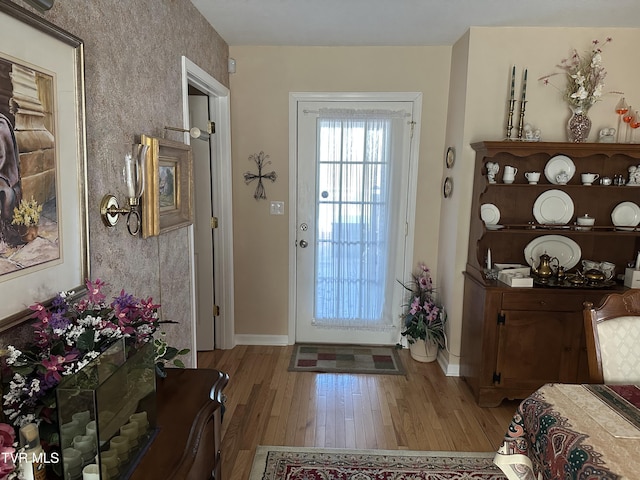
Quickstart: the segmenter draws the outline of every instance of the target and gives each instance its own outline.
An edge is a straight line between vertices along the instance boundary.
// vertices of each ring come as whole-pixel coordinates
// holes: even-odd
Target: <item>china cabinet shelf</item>
[[[624,290],[622,285],[612,282],[606,286],[566,288],[549,286],[535,286],[531,288],[512,288],[500,282],[486,278],[484,269],[489,248],[493,263],[528,264],[524,250],[532,242],[544,236],[561,236],[580,247],[580,258],[615,263],[617,274],[623,273],[627,263],[634,260],[640,248],[640,227],[634,231],[619,230],[613,224],[611,213],[622,202],[640,202],[640,190],[630,186],[581,185],[580,174],[589,172],[612,178],[617,174],[627,178],[629,166],[640,164],[640,145],[622,144],[582,144],[547,142],[499,142],[490,141],[471,144],[476,152],[463,311],[461,375],[470,386],[478,403],[483,406],[497,405],[505,398],[524,398],[545,383],[554,382],[576,383],[589,381],[581,313],[584,301],[599,303],[603,296],[613,290]],[[563,197],[569,196],[574,211],[563,227],[556,227],[540,223],[534,211],[536,200],[549,190],[561,190]],[[565,155],[573,161],[576,169],[573,176],[566,185],[551,184],[545,177],[545,166],[555,155]],[[499,229],[487,229],[481,217],[482,204],[492,204],[499,213]],[[514,183],[506,185],[500,181],[505,164],[518,168]],[[596,219],[591,230],[579,230],[575,219],[586,214]],[[498,163],[500,167],[495,183],[488,183],[486,162]],[[539,184],[529,184],[523,175],[528,171],[542,172]],[[565,272],[569,275],[575,273],[582,266],[579,261]]]
[[[640,227],[616,227],[612,225],[606,226],[593,226],[588,229],[582,226],[572,225],[565,228],[555,228],[546,226],[542,224],[536,224],[534,229],[530,224],[512,225],[514,224],[501,224],[502,228],[498,229],[485,228],[486,235],[495,234],[501,234],[505,235],[516,234],[523,234],[536,236],[546,234],[573,235],[571,234],[584,235],[636,235],[640,234]]]

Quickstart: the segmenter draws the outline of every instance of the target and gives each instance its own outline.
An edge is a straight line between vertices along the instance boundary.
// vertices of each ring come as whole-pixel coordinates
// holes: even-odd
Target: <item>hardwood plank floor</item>
[[[231,378],[225,390],[227,400],[222,429],[222,470],[224,480],[248,480],[256,445],[275,445],[361,449],[467,451],[496,451],[500,444],[519,402],[506,401],[498,408],[481,408],[476,405],[469,389],[461,378],[446,377],[436,363],[424,364],[413,361],[407,349],[399,352],[407,375],[371,375],[325,374],[287,371],[293,347],[238,346],[233,349],[198,353],[198,367],[212,368],[227,372]]]

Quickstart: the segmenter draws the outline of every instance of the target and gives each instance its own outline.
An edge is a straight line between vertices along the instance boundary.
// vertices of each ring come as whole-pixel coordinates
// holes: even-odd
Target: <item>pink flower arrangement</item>
[[[446,320],[446,314],[443,307],[437,302],[434,288],[429,268],[424,264],[420,262],[416,273],[412,274],[412,280],[407,284],[400,282],[403,287],[409,292],[405,309],[401,317],[403,321],[403,330],[400,335],[407,337],[409,344],[419,339],[435,341],[442,348],[446,348],[446,337],[444,329]]]
[[[153,340],[156,351],[156,368],[161,375],[167,361],[179,367],[185,366],[176,356],[186,354],[189,350],[179,350],[168,346],[163,339],[154,339],[154,334],[158,329],[161,322],[158,313],[159,305],[153,303],[152,299],[139,299],[123,291],[110,303],[106,303],[102,289],[106,284],[99,279],[94,282],[87,281],[87,296],[72,304],[73,292],[62,292],[55,297],[48,308],[39,303],[30,307],[35,319],[33,341],[21,350],[13,346],[7,346],[3,376],[4,381],[3,410],[5,416],[16,429],[34,421],[40,426],[41,438],[45,439],[57,433],[55,409],[55,389],[63,377],[77,372],[94,359],[116,340],[124,338],[127,345],[138,347]]]

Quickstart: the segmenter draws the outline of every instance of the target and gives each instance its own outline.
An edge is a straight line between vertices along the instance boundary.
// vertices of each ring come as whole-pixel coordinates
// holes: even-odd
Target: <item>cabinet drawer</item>
[[[583,309],[584,295],[580,294],[573,295],[566,292],[543,293],[533,292],[512,292],[504,293],[502,299],[502,308],[506,310],[519,310],[558,311],[580,311]]]

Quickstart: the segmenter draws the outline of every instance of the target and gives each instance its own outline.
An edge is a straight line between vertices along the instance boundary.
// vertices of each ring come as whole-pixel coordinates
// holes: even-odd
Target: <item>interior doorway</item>
[[[194,146],[194,175],[205,180],[206,184],[194,185],[194,203],[203,215],[196,213],[195,224],[190,228],[193,318],[192,323],[194,364],[197,365],[197,350],[228,349],[235,347],[234,334],[233,244],[231,175],[230,108],[229,90],[186,57],[182,57],[183,128],[188,131],[192,126],[201,129],[204,137],[208,136],[206,125],[210,119],[216,125],[209,141],[191,137],[188,132],[184,134],[185,142]],[[220,309],[213,323],[214,311],[210,305],[215,305]],[[191,125],[194,121],[205,125]],[[199,309],[201,299],[203,307]]]
[[[215,323],[221,315],[216,301],[215,276],[215,265],[217,261],[214,240],[214,232],[217,227],[214,213],[216,209],[213,196],[213,188],[216,180],[212,174],[214,170],[212,166],[217,162],[215,145],[216,137],[209,125],[216,125],[216,119],[212,117],[209,108],[209,97],[193,86],[189,84],[189,121],[190,129],[197,128],[201,133],[195,137],[191,135],[191,142],[193,161],[194,217],[193,229],[194,239],[194,261],[196,282],[195,286],[196,300],[196,347],[198,351],[215,350]]]

